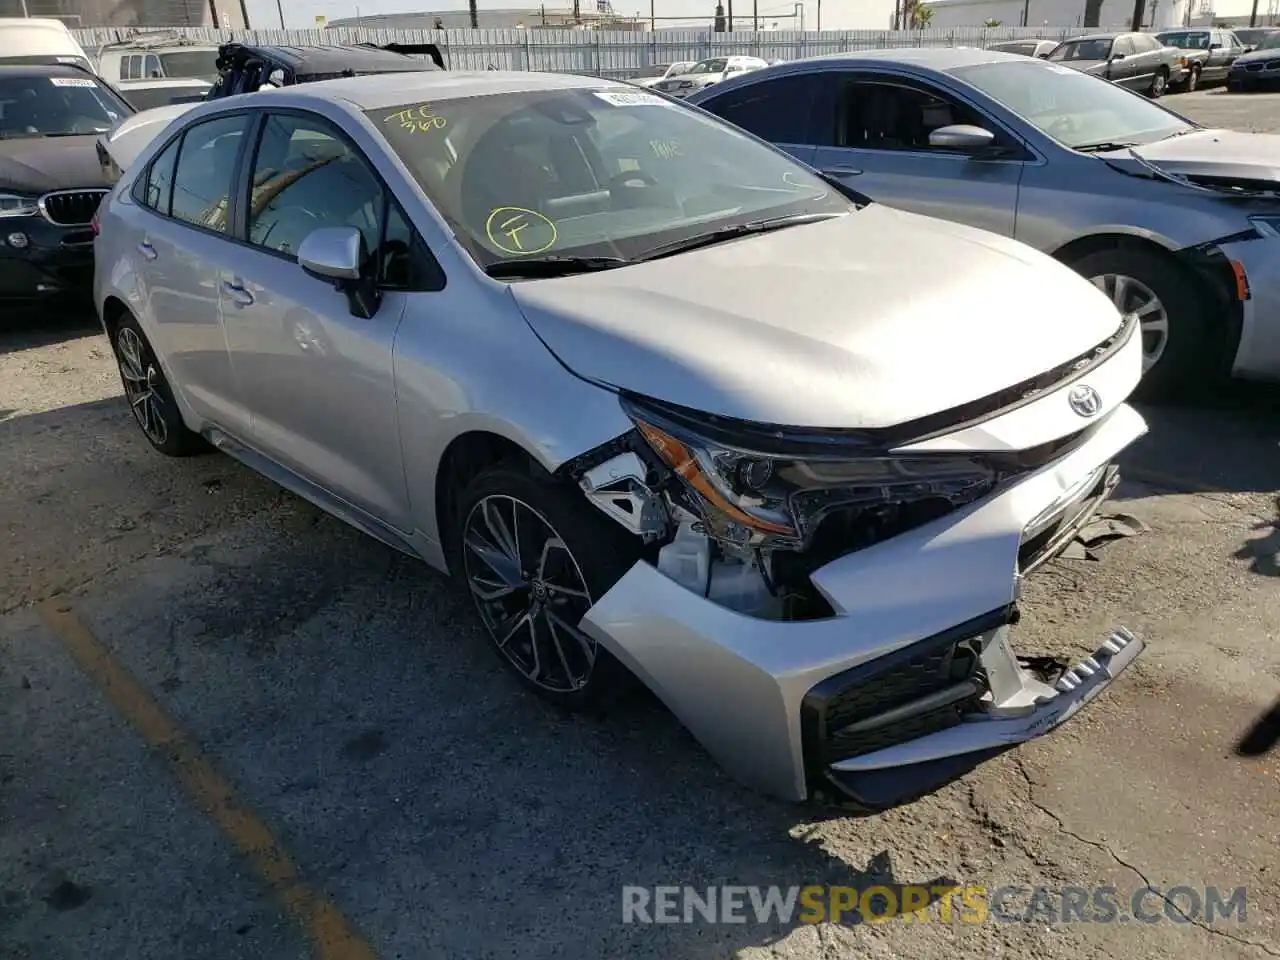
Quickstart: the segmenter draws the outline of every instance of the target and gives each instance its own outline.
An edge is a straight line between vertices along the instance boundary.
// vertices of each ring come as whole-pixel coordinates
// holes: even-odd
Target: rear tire
[[[1070,266],[1105,292],[1122,312],[1137,312],[1143,328],[1144,373],[1134,396],[1147,401],[1165,400],[1190,391],[1207,364],[1205,358],[1214,355],[1210,348],[1210,328],[1202,294],[1198,286],[1173,264],[1152,251],[1120,247],[1097,251],[1071,262]],[[1157,306],[1152,307],[1149,294],[1153,295]]]
[[[616,658],[578,627],[583,616],[631,567],[640,556],[641,542],[588,503],[578,491],[556,482],[537,468],[511,461],[485,469],[462,492],[450,542],[450,566],[470,592],[495,653],[526,687],[557,706],[576,711],[598,711],[622,698],[636,686],[635,678]]]
[[[131,314],[125,314],[114,328],[111,343],[117,361],[126,398],[136,421],[144,436],[154,449],[168,457],[185,457],[208,452],[212,449],[204,439],[186,426],[174,396],[152,347],[137,321]]]

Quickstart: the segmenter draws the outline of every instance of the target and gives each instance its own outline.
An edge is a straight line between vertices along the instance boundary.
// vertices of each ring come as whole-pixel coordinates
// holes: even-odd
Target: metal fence
[[[366,42],[434,43],[439,46],[450,70],[484,69],[521,70],[574,73],[622,79],[651,64],[704,59],[712,56],[746,55],[785,60],[871,49],[923,47],[985,47],[997,41],[1024,38],[1059,40],[1086,32],[1083,28],[968,27],[906,31],[870,30],[828,31],[775,31],[716,33],[709,30],[624,31],[553,29],[411,30],[351,28],[311,30],[228,30],[213,28],[155,28],[212,44],[234,40],[271,44],[324,44]],[[136,31],[111,28],[93,28],[75,31],[82,46],[93,57],[102,44],[126,38]]]

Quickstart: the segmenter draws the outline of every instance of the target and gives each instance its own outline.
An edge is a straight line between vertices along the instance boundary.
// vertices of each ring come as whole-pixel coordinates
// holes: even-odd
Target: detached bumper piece
[[[803,702],[802,723],[806,764],[813,799],[864,812],[875,812],[914,800],[947,784],[995,756],[1061,726],[1099,694],[1144,650],[1143,641],[1121,627],[1089,657],[1067,671],[1050,686],[1020,665],[1007,640],[1017,611],[1009,608],[898,652],[912,655],[896,663],[874,662],[833,677],[813,689]],[[972,668],[969,659],[980,650]]]

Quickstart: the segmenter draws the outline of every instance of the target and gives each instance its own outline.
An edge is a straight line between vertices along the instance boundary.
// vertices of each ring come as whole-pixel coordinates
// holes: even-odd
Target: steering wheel
[[[1071,136],[1078,131],[1078,125],[1074,119],[1068,115],[1064,115],[1059,117],[1049,125],[1045,131],[1047,135],[1053,138],[1058,139]]]

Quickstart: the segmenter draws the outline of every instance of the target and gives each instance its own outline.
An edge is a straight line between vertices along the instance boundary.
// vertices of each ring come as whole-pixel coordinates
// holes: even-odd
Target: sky
[[[412,12],[432,12],[467,9],[466,0],[359,0],[358,4],[353,0],[290,0],[282,3],[285,13],[285,26],[297,29],[314,28],[316,15],[322,15],[330,20],[379,13]],[[823,29],[888,29],[894,0],[827,0],[822,4],[821,23]],[[676,26],[678,21],[663,21],[664,17],[705,17],[708,22],[714,14],[715,0],[654,0],[655,13],[660,26]],[[245,0],[253,27],[267,28],[280,26],[276,0]],[[782,0],[756,0],[761,19],[791,12],[795,4]],[[613,0],[615,12],[622,15],[639,13],[646,18],[649,14],[649,0]],[[819,0],[804,0],[806,30],[816,29]],[[735,22],[744,17],[749,29],[753,0],[734,0]],[[519,0],[496,0],[492,6],[499,8],[516,8],[527,5]],[[568,9],[572,0],[557,0],[546,4],[548,8]],[[531,10],[539,5],[535,0],[526,0]],[[581,0],[584,9],[591,5],[591,0]],[[786,21],[781,21],[778,28],[786,29]],[[690,28],[698,28],[698,24],[690,22]]]

